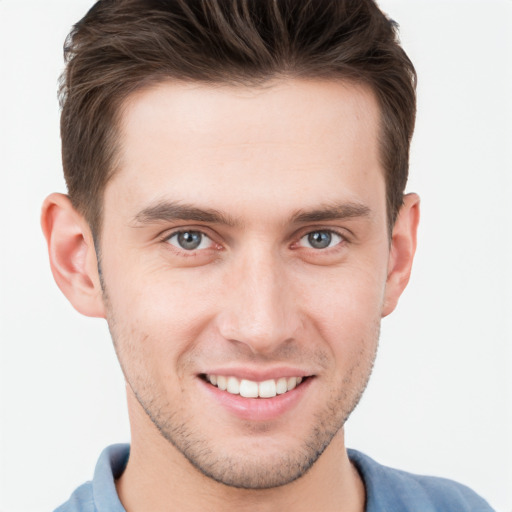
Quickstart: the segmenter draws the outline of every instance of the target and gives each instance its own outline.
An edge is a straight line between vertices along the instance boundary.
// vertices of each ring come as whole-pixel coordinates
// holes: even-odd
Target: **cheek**
[[[174,272],[162,269],[135,274],[130,273],[127,268],[118,267],[111,273],[105,272],[105,287],[107,295],[108,322],[120,357],[130,364],[146,365],[154,370],[160,367],[164,373],[175,371],[180,357],[192,347],[211,318],[214,301],[211,284],[205,279],[188,272]]]
[[[308,305],[308,309],[317,311],[320,316],[331,315],[331,319],[340,321],[363,320],[376,312],[380,315],[383,305],[386,281],[386,270],[383,264],[377,266],[349,265],[341,268],[308,274],[304,273],[300,277],[301,300]]]
[[[314,324],[315,329],[323,339],[328,341],[329,348],[336,359],[350,357],[355,357],[367,349],[373,351],[377,341],[383,305],[385,286],[385,270],[376,270],[376,267],[354,265],[325,275],[320,279],[317,275],[315,280],[302,278],[302,302],[309,318]]]

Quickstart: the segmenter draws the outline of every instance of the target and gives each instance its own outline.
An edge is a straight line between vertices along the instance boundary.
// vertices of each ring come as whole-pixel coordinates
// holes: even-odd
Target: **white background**
[[[381,0],[381,7],[400,23],[403,43],[419,73],[419,114],[412,154],[409,190],[421,193],[423,210],[417,258],[412,280],[397,311],[384,322],[379,356],[369,389],[347,426],[348,446],[363,450],[382,463],[415,472],[440,475],[458,480],[477,490],[500,512],[512,512],[512,39],[512,1]],[[78,485],[91,477],[97,456],[106,444],[130,440],[122,380],[104,321],[80,317],[65,300],[52,280],[38,220],[41,201],[51,191],[66,191],[61,174],[56,85],[62,66],[62,43],[71,26],[91,4],[90,0],[0,0],[0,168],[1,176],[0,227],[1,239],[0,262],[0,511],[25,512],[52,510]]]

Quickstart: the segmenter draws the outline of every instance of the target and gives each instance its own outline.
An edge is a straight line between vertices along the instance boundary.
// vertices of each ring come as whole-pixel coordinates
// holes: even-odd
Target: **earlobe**
[[[417,243],[417,230],[419,222],[419,209],[420,199],[418,195],[414,194],[408,194],[404,196],[404,201],[393,229],[391,244],[385,295],[382,316],[386,316],[394,310],[403,291],[408,284]]]
[[[42,208],[41,221],[41,226],[47,242],[51,269],[56,283],[75,309],[86,316],[101,317],[105,316],[100,279],[99,280],[97,261],[92,234],[88,225],[84,218],[75,210],[67,196],[62,194],[51,194],[45,201]]]

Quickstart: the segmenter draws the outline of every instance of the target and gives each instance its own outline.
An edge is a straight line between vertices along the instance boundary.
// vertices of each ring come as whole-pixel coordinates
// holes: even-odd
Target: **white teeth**
[[[250,398],[254,398],[258,397],[259,390],[258,387],[258,383],[256,382],[243,379],[240,383],[240,395],[244,397]]]
[[[227,382],[227,391],[232,394],[239,394],[240,390],[240,382],[237,378],[233,377],[228,377]]]
[[[292,390],[303,381],[303,377],[284,377],[277,379],[271,379],[261,382],[257,382],[245,379],[240,380],[232,376],[212,375],[210,374],[205,377],[211,384],[217,387],[221,390],[235,395],[239,394],[244,397],[249,398],[271,398]]]
[[[283,394],[287,392],[288,391],[287,384],[287,378],[285,377],[278,379],[276,385],[276,393],[279,394]]]
[[[259,383],[259,396],[263,398],[268,398],[276,396],[276,384],[275,380],[268,380]]]
[[[227,380],[225,376],[217,376],[217,387],[222,390],[225,391],[227,388]],[[213,382],[212,383],[213,385]]]

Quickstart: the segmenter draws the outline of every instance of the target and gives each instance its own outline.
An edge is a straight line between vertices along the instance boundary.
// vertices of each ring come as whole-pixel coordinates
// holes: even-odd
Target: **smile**
[[[294,389],[303,381],[303,377],[285,377],[258,382],[245,379],[239,379],[233,376],[213,375],[205,375],[205,379],[214,386],[221,390],[235,395],[239,395],[246,398],[270,398],[284,394]]]

